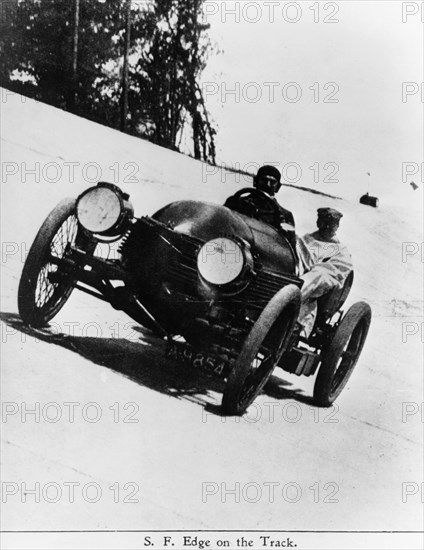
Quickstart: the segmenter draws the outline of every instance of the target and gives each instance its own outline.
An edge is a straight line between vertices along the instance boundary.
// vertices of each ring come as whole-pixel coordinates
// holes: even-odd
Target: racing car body
[[[340,309],[348,294],[353,278],[353,273],[343,290],[321,299],[316,325],[307,341],[300,337],[296,325],[300,304],[301,281],[298,277],[298,259],[289,240],[282,232],[258,219],[254,211],[241,208],[236,211],[220,205],[189,200],[170,203],[152,216],[136,219],[128,195],[112,184],[100,183],[74,199],[65,199],[48,216],[37,235],[28,255],[20,281],[18,301],[20,315],[25,323],[37,327],[47,324],[63,306],[75,287],[108,302],[168,341],[168,356],[200,367],[226,380],[222,405],[227,414],[242,414],[261,391],[277,365],[292,373],[307,375],[318,373],[314,393],[316,404],[329,406],[342,390],[354,367],[364,344],[371,318],[370,306],[362,302],[355,304],[343,318]],[[98,243],[117,243],[118,256],[112,260],[97,255]],[[241,205],[252,206],[243,199],[261,191],[248,189],[239,192]]]

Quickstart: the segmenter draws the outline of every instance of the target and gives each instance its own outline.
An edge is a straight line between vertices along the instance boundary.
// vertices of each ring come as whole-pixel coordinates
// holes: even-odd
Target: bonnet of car
[[[212,203],[196,201],[179,201],[170,204],[155,213],[152,217],[157,220],[167,225],[175,231],[195,237],[205,242],[218,237],[225,236],[229,237],[233,236],[245,240],[253,245],[254,238],[248,224],[233,212],[222,206]]]
[[[196,201],[180,201],[169,204],[151,216],[179,233],[194,237],[204,242],[223,237],[246,241],[250,246],[257,261],[264,267],[281,273],[294,274],[296,270],[296,257],[288,241],[273,227],[261,221],[233,211],[226,207],[212,203]]]

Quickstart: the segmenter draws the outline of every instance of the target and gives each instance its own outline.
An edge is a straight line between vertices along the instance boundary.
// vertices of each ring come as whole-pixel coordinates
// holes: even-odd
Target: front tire
[[[275,367],[287,348],[298,314],[300,306],[300,290],[294,285],[288,285],[280,290],[269,302],[253,326],[245,342],[227,381],[222,400],[222,406],[224,413],[232,415],[241,415],[256,398],[270,377]]]
[[[28,254],[21,276],[18,293],[18,305],[19,313],[24,323],[36,328],[44,326],[54,317],[67,301],[74,287],[74,282],[70,276],[54,281],[54,276],[63,275],[59,273],[56,261],[62,258],[68,254],[71,246],[75,245],[78,232],[78,224],[75,212],[76,200],[68,198],[61,201],[49,214],[37,234]]]
[[[352,373],[362,350],[368,333],[372,315],[370,306],[364,302],[356,302],[348,311],[340,323],[328,348],[323,352],[323,356],[314,387],[314,401],[317,406],[329,407],[341,393]]]

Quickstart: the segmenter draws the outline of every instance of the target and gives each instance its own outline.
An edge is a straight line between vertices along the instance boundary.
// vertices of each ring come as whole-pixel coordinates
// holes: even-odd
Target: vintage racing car
[[[19,285],[18,298],[19,312],[23,322],[33,327],[44,327],[61,309],[75,288],[109,302],[115,308],[124,311],[134,320],[168,341],[168,356],[200,368],[225,380],[222,403],[223,413],[241,415],[259,394],[277,366],[293,374],[311,376],[318,371],[314,388],[314,402],[320,406],[330,406],[341,392],[353,370],[365,342],[371,319],[371,308],[364,302],[355,303],[344,315],[341,309],[353,282],[353,271],[342,289],[333,291],[319,300],[318,315],[311,335],[306,339],[300,336],[297,321],[301,298],[296,254],[287,238],[275,228],[258,220],[250,199],[262,191],[250,188],[239,191],[236,196],[243,208],[233,210],[221,205],[189,200],[170,203],[150,217],[135,218],[129,196],[113,184],[101,182],[97,186],[89,188],[76,199],[66,198],[56,206],[43,223],[28,254]],[[116,245],[117,257],[107,258],[98,253],[100,242]]]

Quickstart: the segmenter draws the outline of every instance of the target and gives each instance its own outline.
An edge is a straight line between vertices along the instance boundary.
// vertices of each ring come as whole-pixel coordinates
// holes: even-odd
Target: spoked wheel
[[[300,290],[294,285],[288,285],[280,290],[270,301],[257,320],[247,338],[228,378],[222,400],[222,407],[225,414],[242,415],[258,395],[270,377],[275,367],[287,348],[298,314],[300,306]]]
[[[78,223],[75,214],[75,199],[63,199],[52,211],[48,216],[41,227],[29,251],[20,280],[18,295],[18,305],[20,316],[25,323],[35,327],[45,326],[58,312],[63,306],[72,292],[75,283],[71,274],[59,273],[57,261],[69,254],[72,246],[76,244],[78,236]]]
[[[317,405],[326,407],[330,406],[341,393],[353,371],[364,345],[368,332],[371,320],[371,308],[366,302],[358,302],[351,307],[341,321],[327,350],[323,351],[323,357],[314,388],[314,400]]]

